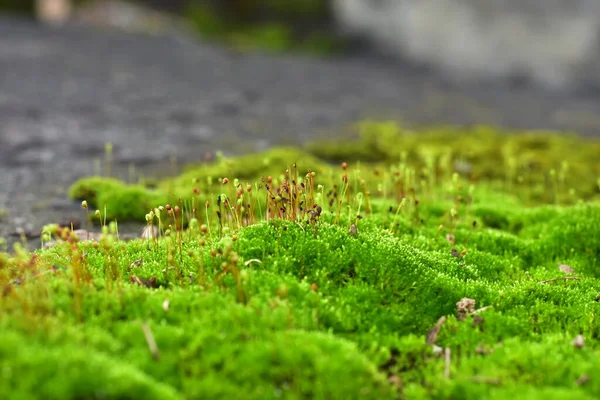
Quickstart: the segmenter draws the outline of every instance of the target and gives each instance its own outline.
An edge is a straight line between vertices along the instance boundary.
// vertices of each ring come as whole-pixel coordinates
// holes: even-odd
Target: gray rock
[[[600,2],[595,0],[422,0],[333,0],[336,18],[345,31],[365,35],[384,50],[412,61],[435,67],[455,79],[525,78],[552,88],[584,88],[590,85],[600,88]]]

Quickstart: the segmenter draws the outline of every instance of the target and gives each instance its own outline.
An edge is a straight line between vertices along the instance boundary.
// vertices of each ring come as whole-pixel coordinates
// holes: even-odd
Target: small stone
[[[461,321],[465,319],[467,315],[475,311],[476,300],[468,298],[463,298],[458,302],[456,304],[457,314],[457,318],[460,322]]]
[[[571,274],[575,273],[575,271],[571,266],[564,264],[559,264],[558,266],[559,270],[566,274]]]
[[[584,347],[585,343],[585,340],[583,336],[582,335],[578,335],[572,342],[573,346],[580,349]]]
[[[356,237],[358,233],[357,228],[358,227],[354,224],[353,223],[350,227],[349,232],[350,236],[355,237]]]

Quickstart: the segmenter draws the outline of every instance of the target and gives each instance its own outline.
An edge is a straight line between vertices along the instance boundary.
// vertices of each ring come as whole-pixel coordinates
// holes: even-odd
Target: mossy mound
[[[454,231],[456,248],[469,250],[459,257],[453,255],[451,243],[430,233],[432,226],[413,227],[413,232],[393,235],[382,229],[383,216],[362,220],[357,235],[351,235],[345,227],[332,224],[334,216],[325,217],[319,226],[310,228],[290,222],[258,223],[214,242],[202,234],[183,233],[181,247],[175,237],[155,243],[150,241],[116,242],[108,237],[97,246],[86,243],[61,245],[38,254],[37,269],[52,272],[17,286],[8,286],[9,275],[22,271],[17,261],[8,261],[2,266],[4,291],[1,320],[3,361],[12,374],[0,379],[5,394],[18,381],[20,399],[42,394],[47,398],[139,398],[140,390],[146,398],[330,398],[395,398],[399,396],[431,398],[506,398],[521,390],[538,399],[554,391],[570,398],[593,398],[600,393],[598,334],[598,282],[600,206],[582,205],[550,210],[540,209],[527,233],[517,235],[485,228],[472,233],[467,224]],[[452,350],[449,365],[425,338],[440,317],[446,318],[433,343]],[[549,215],[574,222],[569,242],[555,234],[554,221]],[[474,299],[479,312],[461,313],[456,304],[466,297]],[[157,353],[144,337],[144,320],[152,333]],[[569,276],[557,268],[557,260],[574,268]],[[571,343],[580,333],[586,340],[581,349]],[[529,220],[532,216],[515,212],[512,218]],[[59,368],[61,380],[51,379]],[[576,238],[590,238],[580,246]]]
[[[513,189],[536,203],[554,201],[549,187],[561,185],[560,201],[565,201],[569,196],[569,190],[573,189],[577,195],[587,198],[600,196],[600,161],[597,156],[600,152],[600,141],[570,133],[562,133],[542,131],[508,131],[486,126],[478,126],[470,128],[444,127],[416,130],[404,127],[396,122],[365,121],[352,128],[349,133],[335,138],[312,141],[306,145],[306,150],[321,159],[338,162],[355,160],[384,162],[388,164],[404,162],[419,168],[433,168],[458,172],[465,176],[470,176],[489,181],[501,181],[522,187]]]

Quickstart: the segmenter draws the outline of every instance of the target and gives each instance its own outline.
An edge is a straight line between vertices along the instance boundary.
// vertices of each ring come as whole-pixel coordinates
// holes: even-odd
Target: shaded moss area
[[[291,51],[324,54],[333,54],[343,51],[346,47],[346,40],[334,33],[330,6],[327,0],[299,0],[281,1],[231,0],[220,2],[209,1],[190,3],[184,14],[191,27],[205,37],[215,39],[242,51],[259,49],[275,52]]]
[[[384,134],[366,138],[381,157],[330,164],[306,151],[286,147],[190,167],[180,176],[160,182],[154,190],[94,176],[73,186],[72,193],[99,207],[101,217],[127,216],[139,212],[157,234],[128,242],[119,239],[115,225],[103,225],[100,237],[83,241],[67,228],[54,227],[42,234],[42,242],[56,241],[53,246],[31,253],[17,247],[14,255],[0,255],[0,393],[11,393],[15,399],[38,398],[276,399],[510,399],[594,399],[600,397],[600,204],[596,193],[568,189],[597,182],[595,161],[587,150],[598,144],[574,138],[536,137],[536,148],[527,148],[525,136],[498,136],[492,131],[464,143],[458,137],[435,143],[436,131],[423,134],[422,147],[410,147],[411,134],[382,123]],[[520,183],[517,175],[503,175],[504,163],[482,175],[493,152],[490,141],[509,159],[524,151],[551,170]],[[533,197],[531,186],[566,160],[578,175]],[[469,160],[444,156],[456,141],[458,154],[474,145]],[[311,152],[332,159],[340,156],[324,145]],[[566,141],[582,150],[574,155],[557,147]],[[450,166],[458,159],[471,165],[469,173]],[[478,151],[489,151],[488,157],[478,157]],[[588,172],[574,168],[588,163]]]
[[[35,1],[13,0],[2,0],[0,3],[0,12],[14,14],[32,15],[34,13],[35,5]]]

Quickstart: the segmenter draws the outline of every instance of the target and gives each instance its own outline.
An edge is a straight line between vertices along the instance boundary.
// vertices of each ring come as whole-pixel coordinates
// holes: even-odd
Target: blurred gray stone
[[[341,26],[348,32],[367,36],[377,46],[390,53],[411,61],[434,67],[447,74],[454,79],[465,80],[497,78],[528,79],[555,89],[589,89],[590,85],[600,89],[600,1],[593,0],[338,0],[333,0],[335,14]]]

